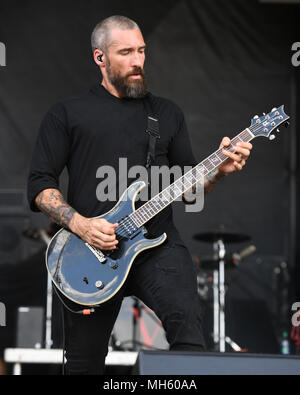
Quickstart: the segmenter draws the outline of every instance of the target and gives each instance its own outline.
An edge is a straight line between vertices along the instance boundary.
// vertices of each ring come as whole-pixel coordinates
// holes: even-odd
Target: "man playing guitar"
[[[157,142],[154,166],[187,166],[196,164],[192,151],[182,111],[171,101],[148,94],[144,67],[146,46],[141,31],[135,22],[123,16],[113,16],[102,21],[95,28],[92,35],[93,57],[102,74],[102,81],[82,95],[60,101],[49,110],[42,121],[32,160],[28,184],[28,197],[32,210],[43,212],[53,221],[77,235],[88,244],[103,250],[115,250],[119,244],[115,234],[119,223],[111,223],[104,219],[94,217],[111,209],[115,202],[97,200],[96,191],[99,181],[96,177],[98,167],[109,165],[118,171],[119,157],[127,158],[129,166],[145,165],[149,137],[145,132],[147,116],[143,100],[149,100],[159,121],[160,138]],[[124,296],[135,295],[157,314],[162,323],[171,350],[203,351],[205,347],[201,324],[201,309],[198,298],[195,268],[189,253],[173,223],[171,205],[155,217],[147,226],[150,235],[154,236],[166,231],[168,239],[158,247],[145,251],[136,258],[131,271],[122,289],[108,301],[96,308],[92,315],[86,316],[74,314],[64,307],[64,320],[66,340],[67,374],[103,374],[109,339]],[[248,159],[252,145],[248,142],[241,142],[235,146],[235,153],[222,149],[228,159],[206,178],[204,184],[205,192],[209,192],[223,176],[242,169]],[[66,166],[69,176],[68,196],[65,201],[59,188],[59,176]],[[225,148],[230,146],[230,138],[224,137],[220,145]],[[67,301],[73,309],[80,308],[73,302]],[[187,193],[184,202],[192,203]],[[118,182],[116,177],[115,189],[118,190]]]

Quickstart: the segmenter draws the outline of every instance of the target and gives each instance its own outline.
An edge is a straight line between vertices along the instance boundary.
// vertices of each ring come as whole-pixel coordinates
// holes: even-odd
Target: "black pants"
[[[72,313],[64,308],[64,313],[66,360],[67,358],[66,369],[67,374],[102,374],[104,370],[105,360],[108,350],[108,345],[112,330],[120,309],[124,296],[135,295],[151,309],[153,310],[161,321],[171,350],[204,351],[204,341],[201,323],[201,307],[197,291],[196,273],[194,264],[186,247],[169,241],[153,249],[142,252],[135,260],[127,280],[123,287],[112,299],[96,308],[96,312],[89,316],[85,316]]]

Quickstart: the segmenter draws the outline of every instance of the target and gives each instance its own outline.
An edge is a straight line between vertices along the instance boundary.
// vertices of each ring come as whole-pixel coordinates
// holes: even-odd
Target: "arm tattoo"
[[[225,175],[218,172],[218,169],[214,169],[214,170],[204,177],[204,190],[205,194],[213,190],[218,181],[224,177]],[[185,194],[183,194],[183,201],[187,204],[194,204],[196,200],[196,197],[187,199]],[[194,197],[196,193],[196,185],[191,186],[191,192]]]
[[[36,204],[39,209],[45,214],[50,217],[51,220],[64,227],[68,228],[71,221],[76,211],[70,206],[66,203],[62,195],[59,190],[55,189],[49,189],[43,191],[37,196],[36,200]]]
[[[205,177],[205,182],[207,182],[213,185],[216,183],[217,174],[218,170],[216,169],[215,169],[206,176]]]
[[[206,193],[211,191],[220,179],[221,179],[226,175],[218,173],[218,169],[215,169],[206,176],[205,176],[204,180],[205,180],[204,184],[205,186],[205,191]]]

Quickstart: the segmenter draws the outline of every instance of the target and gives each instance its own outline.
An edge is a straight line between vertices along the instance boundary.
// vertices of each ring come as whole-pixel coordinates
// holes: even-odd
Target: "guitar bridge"
[[[96,257],[101,263],[105,263],[107,259],[105,255],[102,251],[97,248],[92,246],[87,243],[85,243],[85,244]]]

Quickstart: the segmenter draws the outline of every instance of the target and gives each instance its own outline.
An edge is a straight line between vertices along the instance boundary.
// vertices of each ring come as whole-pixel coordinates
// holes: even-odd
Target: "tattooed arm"
[[[216,169],[210,173],[206,176],[205,177],[204,189],[205,193],[207,193],[211,191],[215,186],[226,174],[221,172],[219,169]]]
[[[73,208],[66,203],[60,191],[56,189],[45,189],[36,197],[35,202],[38,208],[45,214],[54,222],[63,227],[71,229],[70,224],[76,212]]]
[[[96,218],[87,218],[81,215],[65,201],[60,191],[56,189],[46,189],[39,193],[35,200],[37,207],[53,221],[61,226],[70,230],[88,243],[102,249],[110,250],[116,248],[117,241],[115,234],[115,230],[118,224],[112,224],[104,219]]]

